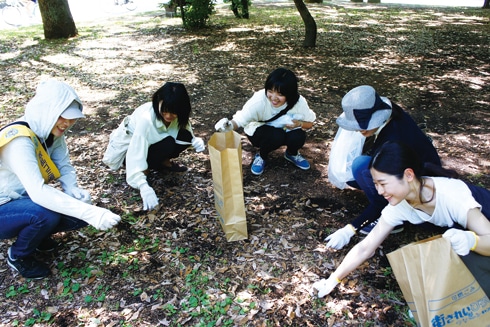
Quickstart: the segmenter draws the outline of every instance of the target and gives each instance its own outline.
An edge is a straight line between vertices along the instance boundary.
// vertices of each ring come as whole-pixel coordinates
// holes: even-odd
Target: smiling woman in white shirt
[[[310,109],[305,98],[299,94],[297,77],[291,70],[284,68],[278,68],[269,74],[265,82],[264,89],[257,91],[245,104],[242,109],[236,112],[231,120],[223,118],[214,125],[217,132],[224,132],[237,129],[242,127],[253,146],[259,148],[259,152],[255,155],[250,171],[255,175],[261,175],[264,171],[268,158],[269,153],[285,145],[284,158],[302,170],[310,170],[310,164],[299,152],[306,142],[306,130],[311,129],[316,118],[316,114]]]
[[[370,161],[370,169],[376,189],[389,203],[382,212],[379,222],[364,239],[351,249],[337,269],[327,278],[317,282],[312,286],[318,290],[318,296],[322,297],[330,293],[340,281],[373,255],[375,251],[388,236],[394,227],[406,221],[415,224],[429,223],[447,229],[442,236],[449,240],[453,249],[461,258],[487,295],[490,295],[490,191],[455,178],[456,173],[433,164],[423,164],[412,149],[402,143],[386,142]]]

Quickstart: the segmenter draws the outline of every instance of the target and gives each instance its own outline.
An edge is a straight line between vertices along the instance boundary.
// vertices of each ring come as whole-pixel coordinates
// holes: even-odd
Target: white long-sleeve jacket
[[[253,96],[246,102],[242,109],[236,112],[233,117],[233,120],[237,123],[238,127],[243,127],[246,134],[252,136],[257,128],[263,125],[265,121],[271,118],[285,108],[287,104],[279,108],[274,108],[267,98],[265,90],[263,88],[262,90],[255,92]],[[314,122],[316,118],[316,114],[310,109],[305,98],[301,95],[298,101],[287,113],[289,115],[299,114],[303,116],[301,120],[309,122]]]
[[[138,189],[147,182],[146,176],[143,172],[148,168],[147,158],[149,146],[154,144],[169,136],[176,139],[179,131],[178,119],[175,119],[167,128],[161,120],[157,119],[152,106],[152,102],[147,102],[139,107],[119,125],[118,129],[124,129],[125,133],[114,133],[113,136],[124,135],[126,132],[132,135],[129,144],[125,157],[126,161],[126,181],[132,187]],[[190,123],[185,128],[194,136]]]
[[[0,148],[0,204],[15,200],[28,195],[32,201],[41,206],[56,212],[92,223],[98,220],[101,215],[108,210],[87,204],[74,198],[50,185],[46,184],[40,171],[35,153],[35,146],[29,137],[17,137]],[[82,110],[82,103],[75,91],[68,84],[55,80],[47,80],[39,84],[36,94],[26,106],[25,114],[20,120],[28,123],[31,129],[39,138],[43,144],[49,136],[52,129],[63,111],[74,101],[78,102]],[[53,144],[46,149],[48,153],[60,172],[61,176],[58,180],[65,192],[77,186],[76,173],[70,162],[69,153],[64,136],[55,138]]]

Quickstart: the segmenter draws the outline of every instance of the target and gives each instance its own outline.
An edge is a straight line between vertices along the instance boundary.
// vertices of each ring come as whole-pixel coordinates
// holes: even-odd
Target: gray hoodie
[[[36,204],[56,212],[81,219],[98,228],[102,222],[102,217],[110,211],[85,203],[70,196],[70,190],[77,186],[75,170],[71,164],[67,147],[64,136],[55,137],[52,145],[47,149],[50,156],[60,172],[61,176],[58,180],[63,188],[64,193],[45,183],[38,166],[34,145],[29,137],[18,137],[14,139],[0,149],[0,215],[2,204],[27,196]],[[45,143],[62,112],[74,101],[78,102],[82,109],[82,103],[73,88],[63,82],[55,80],[48,80],[40,83],[32,100],[27,104],[24,116],[19,120],[27,122],[35,134]]]

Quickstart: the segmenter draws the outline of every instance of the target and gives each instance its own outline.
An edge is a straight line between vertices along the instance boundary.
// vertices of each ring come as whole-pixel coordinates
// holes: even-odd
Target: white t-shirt
[[[481,205],[473,198],[471,191],[465,183],[461,180],[442,177],[430,177],[434,183],[436,194],[436,202],[433,214],[429,215],[412,207],[404,200],[395,206],[389,205],[382,210],[381,219],[391,226],[396,226],[401,225],[405,220],[413,224],[418,224],[428,222],[440,227],[451,227],[456,223],[466,228],[467,224],[467,215],[469,210],[475,208],[481,209]]]

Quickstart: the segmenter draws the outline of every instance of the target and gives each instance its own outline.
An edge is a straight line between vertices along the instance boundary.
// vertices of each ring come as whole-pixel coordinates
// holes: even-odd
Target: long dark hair
[[[162,121],[161,113],[166,112],[172,113],[177,115],[179,128],[183,129],[188,125],[191,109],[190,99],[187,91],[184,85],[180,83],[170,82],[166,82],[163,86],[154,93],[152,99],[152,106],[157,118]],[[163,101],[160,109],[160,101]]]
[[[400,106],[393,102],[391,102],[392,104],[392,110],[391,119],[396,120],[400,120],[402,119],[404,110]]]
[[[295,74],[291,70],[284,68],[278,68],[271,72],[268,76],[265,82],[265,91],[267,94],[267,90],[274,90],[280,93],[286,97],[287,105],[288,110],[292,108],[298,101],[300,96],[298,89],[298,80]]]
[[[387,141],[380,147],[370,161],[369,168],[373,168],[380,172],[395,176],[399,179],[403,179],[404,172],[407,168],[411,168],[414,172],[416,178],[420,180],[424,176],[437,176],[453,178],[459,178],[459,174],[455,170],[447,169],[432,163],[422,163],[417,153],[410,147],[404,143],[393,141]]]
[[[421,203],[427,203],[433,200],[434,192],[431,198],[426,201],[423,200],[422,195],[422,190],[425,184],[425,180],[421,177],[426,176],[437,176],[453,178],[459,177],[457,171],[446,169],[431,163],[422,163],[416,152],[410,147],[402,143],[393,141],[388,141],[381,146],[372,158],[370,162],[369,167],[386,174],[394,176],[399,180],[403,179],[404,172],[407,168],[411,168],[420,184],[419,197]]]

